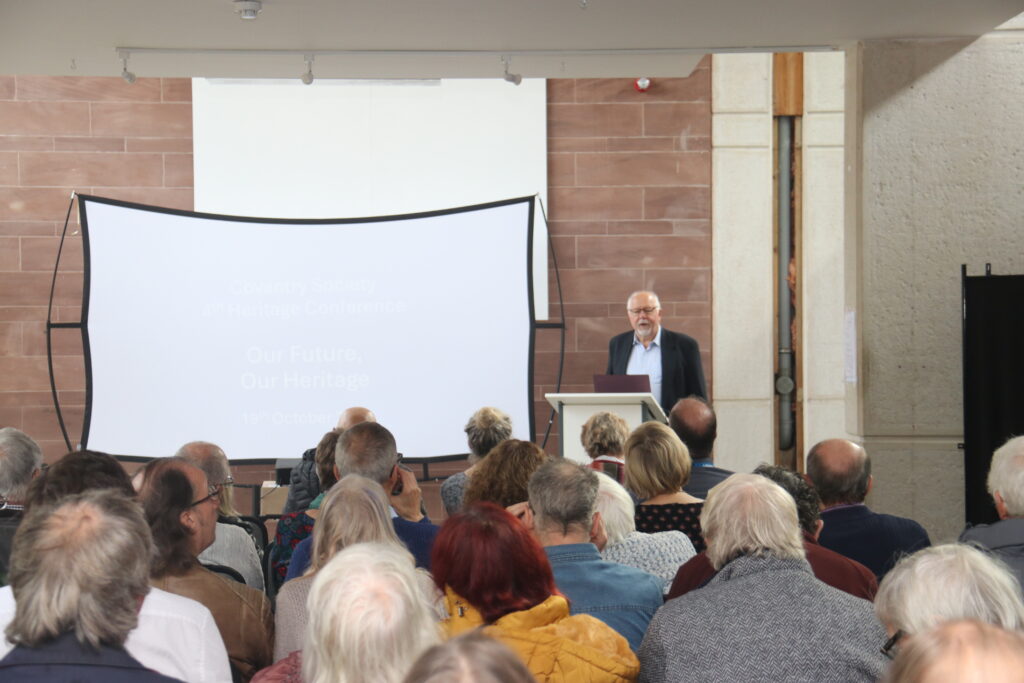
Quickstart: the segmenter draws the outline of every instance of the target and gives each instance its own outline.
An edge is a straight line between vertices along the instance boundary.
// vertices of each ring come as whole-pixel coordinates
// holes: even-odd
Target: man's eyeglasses
[[[892,660],[896,655],[898,650],[896,646],[900,640],[904,637],[905,633],[902,629],[898,629],[885,643],[880,650],[883,655]]]
[[[219,499],[221,488],[219,485],[208,485],[208,495],[198,500],[191,503],[188,507],[194,507],[213,499]]]
[[[659,309],[659,307],[645,307],[639,308],[627,309],[628,313],[635,316],[643,313],[648,315]]]

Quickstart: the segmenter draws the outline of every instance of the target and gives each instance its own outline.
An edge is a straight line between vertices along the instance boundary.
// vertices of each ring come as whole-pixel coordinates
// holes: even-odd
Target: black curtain
[[[963,362],[966,519],[973,524],[997,521],[996,510],[985,486],[993,451],[1013,436],[1024,434],[1024,412],[1021,405],[1021,396],[1024,389],[1024,275],[1002,276],[990,275],[969,277],[963,272]]]

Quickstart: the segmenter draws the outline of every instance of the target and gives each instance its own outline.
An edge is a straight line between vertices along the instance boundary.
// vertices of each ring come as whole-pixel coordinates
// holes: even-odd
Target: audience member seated
[[[804,478],[792,471],[777,466],[761,465],[753,472],[777,483],[793,497],[796,503],[806,557],[816,577],[829,585],[866,600],[873,600],[878,588],[877,580],[871,571],[859,563],[819,545],[817,539],[823,524],[820,518],[820,499],[816,491]],[[705,551],[678,569],[668,595],[669,600],[706,584],[715,573]]]
[[[518,508],[524,522],[544,548],[552,569],[558,590],[569,599],[571,614],[589,614],[603,621],[626,638],[633,650],[638,648],[651,618],[663,602],[661,581],[648,573],[635,568],[602,559],[598,550],[604,547],[606,535],[601,516],[596,510],[598,475],[587,467],[564,459],[546,462],[532,476],[529,485],[529,504]]]
[[[462,509],[465,490],[478,462],[488,455],[490,451],[502,441],[511,438],[512,430],[511,420],[507,414],[493,407],[484,407],[475,412],[468,421],[465,428],[469,450],[469,468],[464,471],[448,477],[441,486],[440,494],[447,515],[449,516]]]
[[[691,461],[686,447],[667,426],[654,422],[646,422],[639,426],[630,436],[626,444],[626,487],[642,501],[636,508],[636,530],[647,533],[675,530],[681,531],[689,537],[697,552],[704,550],[705,544],[700,525],[700,518],[703,502],[682,490],[690,478]]]
[[[393,526],[398,537],[414,556],[418,567],[429,569],[430,553],[438,529],[422,512],[422,492],[413,473],[399,466],[399,458],[395,441],[391,432],[379,424],[367,422],[356,426],[342,434],[337,443],[334,473],[339,478],[354,474],[365,477],[381,485],[389,494]],[[307,538],[297,545],[287,575],[288,580],[305,574],[310,561],[313,539]]]
[[[319,520],[314,530],[310,564],[304,575],[286,582],[276,597],[274,661],[279,660],[304,647],[308,620],[307,599],[316,574],[335,555],[346,547],[363,542],[373,542],[393,545],[407,552],[406,548],[396,535],[388,509],[387,496],[379,484],[359,475],[348,475],[330,489],[324,501]],[[422,577],[430,594],[432,584],[429,575],[423,572]]]
[[[208,442],[197,441],[184,444],[174,456],[202,469],[209,482],[219,488],[218,519],[214,543],[200,554],[198,559],[201,563],[227,566],[241,574],[247,585],[258,590],[264,590],[264,582],[261,559],[251,536],[245,528],[234,522],[239,516],[233,504],[233,480],[226,455],[219,446]]]
[[[714,443],[717,436],[717,417],[711,405],[700,395],[679,399],[669,414],[669,426],[686,446],[692,462],[691,476],[683,490],[690,495],[703,500],[711,488],[730,476],[733,472],[714,466],[713,453]]]
[[[359,543],[342,550],[316,572],[307,602],[318,607],[310,612],[305,647],[256,675],[252,683],[324,683],[347,682],[400,683],[415,661],[426,650],[440,641],[440,630],[428,598],[423,591],[423,584],[408,552],[394,544]]]
[[[679,531],[669,531],[646,534],[635,530],[635,505],[629,493],[617,482],[603,473],[598,473],[599,486],[596,507],[604,524],[607,541],[600,553],[603,559],[637,568],[653,575],[661,582],[663,591],[666,592],[679,567],[696,554],[692,543],[686,535]]]
[[[314,471],[319,483],[318,488],[319,492],[309,503],[309,509],[282,515],[277,521],[274,542],[269,552],[271,565],[270,578],[278,588],[286,579],[293,554],[297,546],[311,535],[320,506],[326,493],[337,479],[334,468],[335,451],[338,440],[343,432],[342,428],[336,428],[324,434],[315,450]]]
[[[621,484],[625,481],[625,462],[623,458],[625,442],[629,435],[629,427],[625,420],[613,413],[603,411],[594,414],[584,424],[581,431],[581,440],[584,450],[591,459],[588,466],[611,477]]]
[[[282,513],[286,515],[303,511],[309,509],[315,498],[327,490],[322,488],[322,482],[317,475],[316,455],[319,448],[305,450],[299,464],[291,470],[288,494]],[[363,407],[350,407],[340,415],[336,428],[343,431],[361,422],[375,422],[376,418],[373,412]]]
[[[254,673],[271,662],[273,633],[273,624],[270,606],[265,594],[203,568],[196,557],[214,542],[219,489],[207,483],[206,475],[199,469],[181,460],[166,458],[151,462],[143,469],[139,495],[153,534],[156,553],[150,582],[156,587],[200,602],[210,610],[221,634],[232,666],[243,681],[248,681]]]
[[[38,444],[23,432],[12,427],[0,428],[0,585],[7,585],[8,564],[13,538],[22,517],[25,495],[30,482],[39,473],[42,466],[42,453]]]
[[[735,474],[711,489],[701,517],[708,544],[707,554],[717,573],[705,587],[668,602],[655,615],[640,650],[641,681],[658,682],[681,680],[708,681],[875,681],[881,675],[886,660],[879,650],[886,633],[873,615],[871,604],[816,580],[805,558],[794,498],[779,486],[761,475]]]
[[[508,512],[491,503],[466,504],[464,511],[449,518],[442,527],[433,550],[433,574],[436,585],[445,592],[449,618],[444,624],[451,637],[482,626],[485,633],[513,649],[540,683],[586,681],[590,683],[617,683],[636,680],[639,662],[624,638],[598,619],[584,614],[570,616],[568,602],[556,587],[550,564],[541,546],[525,527]]]
[[[125,496],[111,491],[94,491],[67,498],[55,505],[38,505],[25,517],[16,536],[11,560],[10,583],[18,606],[5,634],[16,645],[0,662],[0,681],[72,681],[105,683],[177,680],[149,670],[124,649],[125,639],[138,623],[138,607],[149,590],[148,577],[153,542],[139,506]]]
[[[1009,440],[993,454],[987,480],[987,488],[994,501],[999,520],[993,524],[980,524],[966,529],[959,538],[961,542],[978,544],[988,549],[1009,565],[1020,583],[1024,584],[1024,437],[1016,437]]]
[[[947,683],[953,681],[960,683],[1021,683],[1024,679],[1024,635],[986,623],[972,620],[947,621],[937,628],[912,637],[900,651],[883,679],[883,683]]]
[[[535,683],[535,679],[520,659],[509,647],[479,631],[471,631],[429,649],[421,655],[407,675],[403,683]]]
[[[174,678],[194,683],[229,683],[232,679],[226,650],[210,611],[196,601],[155,588],[150,588],[139,610],[137,626],[129,632],[125,647],[129,654],[148,668]],[[122,465],[109,455],[93,451],[73,451],[66,455],[32,481],[26,501],[26,514],[38,506],[53,506],[70,496],[91,491],[109,490],[131,498],[135,498],[135,491]],[[13,619],[16,609],[14,595],[9,586],[0,589],[0,632]],[[0,657],[12,648],[14,644],[3,640],[0,644]]]
[[[824,525],[819,541],[821,545],[857,561],[871,569],[880,581],[902,555],[910,554],[931,544],[928,534],[920,524],[910,519],[871,511],[863,502],[873,484],[870,458],[861,446],[842,439],[831,439],[819,443],[812,447],[807,456],[807,475],[819,493],[823,504],[822,518]]]
[[[964,544],[946,544],[925,549],[901,560],[887,575],[881,584],[875,602],[876,613],[891,637],[894,645],[904,638],[923,632],[945,621],[957,619],[974,619],[1012,630],[1024,630],[1024,605],[1020,586],[1005,564],[981,550]]]
[[[537,468],[549,459],[547,454],[537,445],[528,441],[508,439],[497,445],[487,457],[476,466],[476,470],[465,492],[464,505],[479,502],[491,502],[503,507],[527,501],[529,479]]]

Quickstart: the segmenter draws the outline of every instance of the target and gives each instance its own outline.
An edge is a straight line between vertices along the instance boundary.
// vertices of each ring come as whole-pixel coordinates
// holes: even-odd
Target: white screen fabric
[[[190,439],[219,443],[231,459],[296,458],[334,426],[343,408],[367,405],[395,435],[399,449],[406,457],[428,457],[467,452],[463,426],[475,409],[492,404],[511,415],[517,437],[530,438],[531,321],[529,263],[533,198],[525,198],[431,214],[335,221],[272,220],[194,214],[79,196],[86,247],[86,298],[83,317],[87,327],[89,392],[86,425],[87,447],[120,455],[167,456]]]

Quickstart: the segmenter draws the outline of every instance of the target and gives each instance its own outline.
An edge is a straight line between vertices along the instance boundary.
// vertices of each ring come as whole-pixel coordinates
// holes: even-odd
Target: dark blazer
[[[697,498],[705,499],[710,489],[733,474],[733,472],[713,465],[711,459],[693,460],[690,479],[683,488],[685,492]]]
[[[910,519],[871,511],[867,506],[860,504],[824,509],[821,514],[824,525],[817,541],[824,547],[833,550],[864,565],[874,572],[879,582],[902,555],[909,555],[932,544],[927,533],[919,523]]]
[[[68,681],[87,683],[171,683],[177,680],[147,669],[121,648],[103,646],[98,652],[78,643],[73,633],[65,633],[54,640],[35,648],[17,646],[0,661],[0,680],[25,682],[42,681],[53,683]]]
[[[694,395],[707,399],[707,393],[697,340],[687,335],[673,332],[661,327],[662,390],[661,405],[667,415],[678,399]],[[626,374],[626,371],[635,333],[631,331],[612,337],[609,346],[609,358],[606,374]]]

